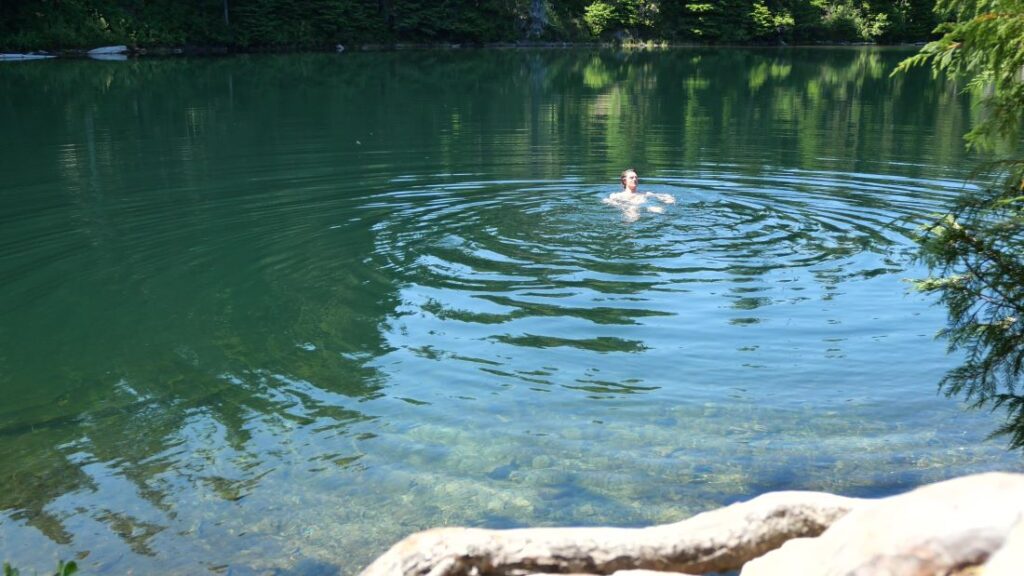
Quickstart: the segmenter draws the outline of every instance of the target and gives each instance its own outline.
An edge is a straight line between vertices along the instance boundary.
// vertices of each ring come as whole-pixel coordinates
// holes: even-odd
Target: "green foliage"
[[[875,41],[884,35],[889,25],[889,16],[884,13],[873,13],[867,3],[858,5],[849,0],[828,6],[822,20],[829,37],[839,40],[853,42]]]
[[[956,19],[940,27],[943,37],[926,45],[918,54],[902,62],[894,73],[902,73],[912,66],[930,63],[935,74],[946,73],[966,81],[967,89],[981,92],[986,118],[966,134],[967,146],[989,153],[1000,152],[1007,158],[995,164],[993,184],[960,199],[951,214],[944,215],[922,232],[919,239],[921,259],[929,265],[932,276],[915,284],[918,289],[936,295],[947,308],[949,324],[939,335],[947,339],[951,349],[965,351],[965,363],[946,374],[939,386],[948,395],[962,395],[976,407],[1005,408],[1008,419],[995,433],[1009,435],[1011,448],[1024,448],[1024,395],[1019,387],[1024,373],[1024,159],[1020,159],[1020,132],[1024,100],[1024,3],[1019,0],[941,0],[938,8]]]
[[[5,27],[10,34],[14,45],[26,45],[31,48],[60,48],[79,45],[97,45],[107,43],[118,37],[119,28],[123,20],[121,14],[107,2],[84,0],[67,0],[56,5],[45,0],[27,0],[13,8],[9,20],[5,17]]]
[[[879,4],[879,13],[886,16],[886,25],[877,39],[884,42],[896,42],[928,39],[936,24],[936,20],[934,12],[934,0],[897,0],[889,4]]]
[[[54,576],[71,576],[79,571],[77,565],[74,561],[65,562],[62,560],[58,562],[57,568],[53,575]],[[12,566],[8,563],[4,561],[3,566],[3,576],[20,576],[20,571]]]
[[[84,48],[121,43],[136,46],[216,45],[241,48],[278,47],[327,50],[336,44],[408,42],[470,42],[513,41],[528,37],[555,40],[575,40],[612,36],[639,39],[674,39],[709,43],[788,40],[803,41],[893,41],[925,39],[933,26],[932,0],[323,0],[25,0],[0,0],[0,50]],[[539,28],[538,13],[545,19]]]
[[[747,42],[754,36],[754,26],[751,3],[743,0],[706,0],[702,2],[682,2],[674,4],[661,4],[661,15],[665,19],[661,27],[669,37],[687,40],[716,43],[721,42]]]
[[[1024,162],[1007,163],[1006,185],[963,197],[952,213],[945,215],[923,231],[919,239],[921,259],[929,265],[933,276],[915,283],[916,289],[936,295],[947,309],[950,324],[939,334],[948,340],[951,350],[963,350],[966,354],[965,362],[945,375],[940,385],[948,396],[962,395],[976,407],[1006,407],[1008,420],[997,432],[1011,435],[1011,447],[1024,448],[1024,396],[1018,386],[1024,371],[1024,200],[1020,183]]]
[[[811,0],[806,2],[800,1],[786,3],[794,21],[792,29],[786,34],[791,40],[801,42],[813,42],[827,40],[827,33],[823,21],[828,5],[824,0]]]
[[[223,20],[223,8],[220,0],[204,0],[190,3],[156,1],[128,4],[125,11],[125,35],[117,43],[146,46],[176,46],[193,44],[220,43],[227,43],[230,38],[227,26]]]
[[[846,2],[829,7],[823,19],[823,22],[831,37],[844,41],[854,41],[859,40],[858,22],[860,18],[858,11],[851,3]]]
[[[528,16],[527,12],[515,3],[510,4],[496,0],[481,0],[474,2],[451,0],[393,0],[386,16],[392,39],[401,41],[430,42],[442,41],[451,42],[486,42],[514,39],[518,21]],[[387,35],[377,36],[376,42],[389,39]]]
[[[790,29],[795,25],[795,21],[791,13],[787,9],[783,8],[774,12],[762,2],[755,1],[751,13],[751,18],[753,25],[753,33],[755,38],[762,38],[781,37],[786,30]]]
[[[1001,143],[1017,142],[1024,111],[1024,85],[1022,75],[1024,68],[1024,3],[1019,0],[940,0],[937,9],[955,16],[959,21],[943,24],[939,29],[943,34],[941,38],[928,44],[916,55],[903,62],[897,70],[902,71],[909,67],[931,62],[934,72],[948,72],[967,80],[969,88],[975,88],[990,94],[984,99],[988,116],[965,136],[969,146],[993,152]]]
[[[603,0],[597,0],[585,8],[584,20],[593,35],[599,36],[611,27],[617,20],[615,7]]]
[[[585,39],[591,37],[592,33],[584,19],[586,7],[591,3],[586,0],[564,0],[557,2],[546,2],[548,21],[545,36],[550,39]]]
[[[869,41],[876,41],[887,33],[890,24],[888,15],[884,13],[871,14],[864,14],[859,31],[862,38]]]
[[[353,7],[348,4],[331,0],[251,0],[237,8],[235,13],[238,24],[240,42],[247,45],[291,46],[305,48],[313,48],[337,43],[342,38],[341,30],[347,10]]]
[[[611,31],[627,31],[632,37],[642,36],[652,29],[655,23],[654,17],[658,10],[658,3],[644,0],[596,0],[585,7],[583,19],[591,33],[596,37]]]

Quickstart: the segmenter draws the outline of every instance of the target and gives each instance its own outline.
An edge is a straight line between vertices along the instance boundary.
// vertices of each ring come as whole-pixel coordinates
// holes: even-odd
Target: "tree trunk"
[[[530,22],[528,30],[528,38],[538,38],[542,35],[543,31],[547,24],[547,20],[545,4],[545,0],[531,0],[530,13],[529,11]]]

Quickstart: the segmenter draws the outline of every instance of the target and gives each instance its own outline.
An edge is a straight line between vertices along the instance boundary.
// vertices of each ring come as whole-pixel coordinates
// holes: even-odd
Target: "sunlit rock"
[[[1001,548],[986,563],[982,572],[983,576],[1018,576],[1024,569],[1024,517],[1022,517],[1010,532]]]
[[[129,51],[128,47],[124,45],[116,45],[114,46],[109,46],[96,48],[88,51],[87,54],[91,56],[100,55],[127,54]]]
[[[779,549],[744,565],[742,576],[852,574],[924,575],[952,573],[967,566],[980,565],[1001,548],[1024,517],[1024,474],[989,473],[960,478],[925,486],[907,493],[878,500],[854,510],[818,537],[790,540]],[[1007,573],[1020,574],[1022,564],[1016,564],[1016,571]]]
[[[0,61],[9,60],[34,60],[55,58],[57,56],[43,53],[0,53]]]
[[[364,576],[434,575],[559,573],[608,574],[623,570],[654,570],[689,573],[731,570],[792,538],[818,534],[863,501],[829,494],[809,492],[775,492],[724,508],[707,512],[677,523],[644,528],[547,528],[500,530],[461,528],[440,528],[414,534],[399,542],[363,571]]]
[[[645,576],[657,574],[694,574],[742,568],[742,576],[841,574],[877,574],[917,576],[947,574],[1016,576],[1024,565],[1024,474],[988,473],[935,483],[901,495],[875,500],[852,499],[819,492],[774,492],[720,509],[709,511],[679,522],[640,529],[604,528],[549,528],[498,530],[456,528],[436,529],[412,535],[394,546],[364,571],[364,576],[425,574],[446,575],[481,573],[554,574],[618,574],[622,576]],[[529,502],[495,493],[483,505],[491,514],[526,507]]]

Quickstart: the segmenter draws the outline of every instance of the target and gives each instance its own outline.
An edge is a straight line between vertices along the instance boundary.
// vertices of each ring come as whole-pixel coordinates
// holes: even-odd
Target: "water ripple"
[[[752,175],[713,168],[690,175],[668,175],[644,181],[650,191],[672,194],[680,201],[664,214],[646,214],[637,222],[628,222],[598,200],[608,190],[572,181],[492,182],[470,179],[452,185],[409,188],[391,194],[391,214],[376,226],[376,256],[409,280],[412,290],[434,289],[423,310],[447,319],[494,317],[459,309],[454,300],[488,301],[507,309],[505,319],[538,316],[587,319],[594,323],[636,323],[648,315],[675,315],[675,310],[644,310],[601,305],[610,298],[647,300],[651,292],[687,290],[687,283],[721,281],[721,275],[759,277],[787,270],[797,274],[819,273],[830,267],[850,276],[875,274],[880,270],[899,271],[910,252],[912,227],[957,192],[948,182],[915,180],[882,175],[774,170]],[[414,183],[414,176],[405,176],[402,184]],[[750,309],[763,300],[747,300]]]

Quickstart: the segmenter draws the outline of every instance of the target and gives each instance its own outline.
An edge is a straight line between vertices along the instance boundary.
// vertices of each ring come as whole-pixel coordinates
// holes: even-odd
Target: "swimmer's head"
[[[620,178],[623,188],[635,192],[639,179],[636,170],[632,168],[628,168],[621,173]]]

